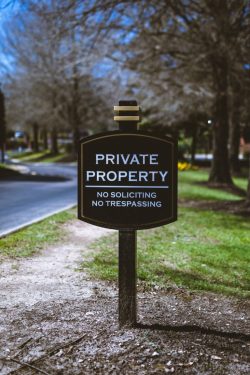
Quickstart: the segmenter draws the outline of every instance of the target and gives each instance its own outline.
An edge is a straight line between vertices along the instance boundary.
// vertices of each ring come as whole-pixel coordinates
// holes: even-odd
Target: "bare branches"
[[[16,0],[2,0],[1,4],[0,5],[0,10],[1,10],[5,9],[11,5],[13,6],[15,4]]]

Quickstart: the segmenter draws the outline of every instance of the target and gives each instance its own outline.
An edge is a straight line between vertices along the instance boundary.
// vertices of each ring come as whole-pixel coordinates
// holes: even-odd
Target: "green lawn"
[[[0,163],[0,168],[3,169],[7,169],[6,165],[2,163]]]
[[[250,284],[249,273],[250,249],[250,218],[246,218],[221,212],[180,207],[178,221],[172,224],[151,230],[138,231],[138,278],[147,286],[157,285],[168,288],[178,286],[187,288],[191,290],[207,290],[240,297],[250,296],[249,288]],[[4,238],[0,239],[0,258],[30,256],[46,246],[63,238],[63,232],[61,224],[76,217],[75,210],[70,210],[58,214]],[[102,238],[93,244],[92,258],[82,263],[82,268],[87,268],[93,277],[109,280],[116,280],[118,271],[117,266],[117,234]],[[207,171],[186,171],[179,173],[179,182],[180,198],[196,200],[219,200],[242,199],[237,196],[218,189],[211,189],[205,186],[196,185],[196,182],[207,181]],[[235,183],[242,187],[246,187],[247,183],[246,179],[236,179]]]
[[[34,224],[17,232],[0,239],[0,260],[6,256],[15,258],[20,257],[30,256],[38,252],[42,248],[59,240],[63,238],[63,232],[60,225],[67,221],[76,217],[75,210],[71,210],[65,211],[52,216],[36,224]]]
[[[205,290],[243,297],[250,296],[250,275],[249,271],[250,253],[250,220],[226,213],[180,207],[178,221],[172,224],[155,229],[143,231],[138,231],[138,274],[139,280],[144,281],[149,287],[156,284],[166,288],[174,286],[186,287],[191,290]],[[117,234],[100,239],[93,244],[94,251],[90,260],[83,262],[82,267],[87,268],[92,276],[107,280],[117,280]],[[207,178],[207,173],[202,171],[196,172],[187,171],[180,173],[179,181],[180,195],[183,198],[206,200],[239,199],[237,196],[218,190],[197,186],[193,183]],[[245,181],[237,180],[237,184],[245,185]]]
[[[20,160],[20,162],[58,162],[62,161],[66,158],[69,158],[69,154],[62,152],[58,154],[54,155],[48,150],[44,151],[37,152],[29,151],[18,153],[8,153],[11,158]]]
[[[178,187],[179,197],[184,199],[197,200],[238,200],[243,198],[228,192],[218,189],[210,188],[201,184],[208,180],[208,171],[200,170],[198,171],[187,171],[179,172]],[[234,178],[235,185],[243,189],[247,189],[247,178]]]
[[[0,163],[0,179],[3,178],[14,176],[18,175],[19,174],[13,167],[8,164],[6,164]]]

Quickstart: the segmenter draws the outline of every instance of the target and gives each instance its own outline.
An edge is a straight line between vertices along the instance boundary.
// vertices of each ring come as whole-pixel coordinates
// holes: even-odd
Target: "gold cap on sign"
[[[137,102],[133,100],[129,101],[119,101],[119,105],[118,106],[114,106],[114,111],[115,113],[114,120],[118,122],[139,122],[140,120],[140,108],[137,104]]]

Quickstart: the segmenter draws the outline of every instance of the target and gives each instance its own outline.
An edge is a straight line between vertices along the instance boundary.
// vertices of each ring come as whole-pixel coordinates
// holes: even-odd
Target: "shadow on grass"
[[[225,192],[226,192],[242,197],[246,197],[246,190],[234,184],[230,184],[214,183],[209,182],[205,181],[201,181],[199,182],[194,182],[194,184],[199,185],[201,185],[207,187],[211,189],[215,189],[222,190]]]
[[[51,152],[45,153],[44,154],[33,159],[31,160],[37,162],[45,160],[45,159],[55,157],[60,155],[61,154],[57,154]]]
[[[186,198],[179,198],[179,204],[184,207],[189,208],[193,208],[199,210],[210,210],[218,212],[222,212],[243,217],[250,220],[250,202],[243,200],[197,200],[193,200]],[[223,226],[227,225],[227,222],[224,220]],[[238,216],[236,220],[240,220]]]
[[[239,296],[238,289],[239,287],[242,292],[241,294],[246,296],[250,294],[249,290],[247,285],[238,285],[233,281],[224,281],[224,282],[214,275],[210,277],[206,275],[197,274],[192,270],[181,270],[175,269],[173,270],[166,267],[165,270],[157,271],[155,272],[157,275],[166,276],[167,280],[169,279],[173,281],[179,285],[185,285],[185,286],[195,290],[202,290],[214,292],[222,292],[229,295]]]
[[[18,159],[22,159],[22,158],[30,156],[34,154],[34,151],[24,151],[26,152],[15,153],[10,155],[11,158]]]
[[[74,156],[72,154],[58,153],[56,154],[51,152],[40,156],[35,159],[34,159],[31,161],[41,162],[47,159],[52,159],[53,162],[53,159],[59,159],[56,161],[62,162],[60,163],[71,162],[75,162],[76,160]]]

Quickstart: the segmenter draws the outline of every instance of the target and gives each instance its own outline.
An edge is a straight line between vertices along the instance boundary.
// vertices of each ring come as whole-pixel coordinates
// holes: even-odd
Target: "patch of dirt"
[[[0,308],[6,308],[17,307],[24,302],[26,306],[31,306],[38,302],[46,302],[68,298],[74,300],[78,297],[88,298],[92,293],[92,282],[82,273],[76,272],[79,263],[82,259],[83,254],[87,249],[87,245],[92,241],[112,231],[103,228],[99,228],[76,221],[63,225],[64,229],[68,234],[66,242],[46,248],[40,255],[21,260],[10,260],[0,264],[0,295],[2,298],[0,302]]]
[[[0,292],[1,296],[0,309],[0,375],[15,374],[25,375],[38,374],[125,374],[210,374],[227,375],[248,374],[250,370],[249,356],[249,303],[245,300],[224,297],[209,293],[191,293],[180,289],[172,290],[167,294],[157,289],[144,293],[138,293],[138,328],[118,328],[118,291],[116,285],[97,281],[90,280],[87,275],[76,271],[80,261],[88,251],[87,247],[92,240],[111,231],[75,221],[64,226],[69,235],[65,242],[44,250],[41,254],[28,259],[8,261],[0,264]]]

